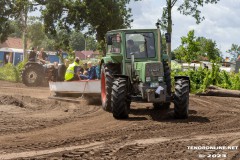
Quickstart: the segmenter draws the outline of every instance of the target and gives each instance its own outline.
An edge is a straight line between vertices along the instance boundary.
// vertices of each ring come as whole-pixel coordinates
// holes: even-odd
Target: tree
[[[31,45],[35,47],[44,48],[43,44],[42,44],[45,39],[46,41],[46,35],[44,31],[44,27],[42,23],[38,17],[29,17],[29,21],[27,26],[28,30],[27,31],[27,35],[31,42]]]
[[[3,41],[7,40],[8,35],[12,33],[13,32],[13,28],[10,27],[10,21],[9,19],[14,17],[15,15],[15,9],[14,9],[15,7],[14,2],[16,1],[10,0],[3,0],[5,1],[0,1],[0,42],[5,42]]]
[[[233,56],[233,60],[236,61],[237,57],[238,58],[240,54],[240,45],[234,44],[232,44],[231,49],[230,48],[227,52],[231,54]]]
[[[208,39],[204,37],[198,37],[196,41],[199,42],[200,45],[199,46],[200,48],[199,55],[206,56],[208,59],[209,60],[217,61],[220,60],[221,55],[220,57],[221,52],[220,51],[217,47],[217,46],[216,42],[210,39]]]
[[[10,21],[10,27],[12,31],[12,33],[8,35],[11,37],[15,37],[20,38],[22,37],[22,31],[20,27],[21,27],[18,21],[14,20],[15,21]]]
[[[163,12],[161,20],[161,25],[162,29],[167,31],[170,35],[171,38],[172,32],[172,9],[178,1],[179,2],[181,3],[178,8],[178,12],[179,10],[181,14],[186,15],[190,15],[196,19],[196,23],[199,24],[203,19],[204,21],[204,17],[201,17],[200,14],[201,12],[199,8],[204,6],[204,4],[215,3],[215,4],[220,0],[166,0],[166,6],[163,10]],[[171,43],[167,43],[167,52],[171,58],[170,52],[171,54]]]
[[[88,37],[81,33],[82,32],[77,32],[75,31],[73,32],[72,33],[70,39],[70,43],[69,41],[70,47],[74,50],[78,51],[87,50],[95,50],[97,49],[97,45],[96,41],[93,37],[89,36]]]
[[[0,36],[1,42],[5,41],[9,35],[13,32],[13,30],[10,26],[10,19],[14,20],[18,20],[20,23],[21,28],[23,35],[22,33],[23,39],[23,46],[24,58],[28,55],[26,54],[27,40],[27,27],[28,13],[35,10],[37,8],[35,8],[32,0],[5,0],[0,2]]]
[[[88,38],[87,36],[86,43],[86,49],[89,50],[93,50],[93,51],[97,50],[97,46],[98,44],[95,39],[96,38],[94,38],[90,36]]]
[[[80,1],[70,0],[50,0],[52,1],[34,0],[39,3],[45,7],[42,11],[46,31],[51,33],[56,34],[56,30],[57,26],[61,29],[71,30],[72,27],[78,31],[88,27],[88,34],[92,35],[96,33],[96,40],[102,44],[104,44],[100,41],[105,41],[105,35],[107,31],[120,28],[124,28],[129,27],[131,22],[132,22],[130,13],[131,9],[127,9],[126,4],[128,4],[130,0],[103,0],[99,1],[93,0],[84,0]]]
[[[189,31],[187,37],[181,37],[181,43],[180,47],[175,50],[175,55],[177,59],[187,61],[185,62],[190,63],[197,58],[199,50],[200,50],[199,47],[199,42],[196,41],[196,37],[194,35],[194,30],[190,30],[192,31]]]
[[[73,32],[72,33],[70,37],[70,41],[69,44],[72,49],[78,51],[86,50],[85,49],[85,40],[84,35],[80,32],[75,31]]]

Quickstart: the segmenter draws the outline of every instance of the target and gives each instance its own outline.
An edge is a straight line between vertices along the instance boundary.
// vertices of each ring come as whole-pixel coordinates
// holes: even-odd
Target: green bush
[[[24,61],[22,62],[20,62],[17,66],[13,66],[15,65],[9,63],[5,65],[2,67],[0,67],[0,80],[2,80],[14,82],[21,82],[21,75],[22,69],[23,69],[26,62]]]
[[[172,71],[172,83],[174,87],[174,76],[179,75],[185,76],[189,76],[190,77],[191,85],[191,92],[194,93],[198,93],[206,91],[207,87],[211,85],[213,85],[221,87],[226,89],[239,90],[240,90],[240,73],[236,74],[237,73],[228,73],[225,71],[220,71],[219,66],[215,64],[213,64],[211,70],[201,68],[201,66],[198,70],[194,71],[193,70],[181,71]]]

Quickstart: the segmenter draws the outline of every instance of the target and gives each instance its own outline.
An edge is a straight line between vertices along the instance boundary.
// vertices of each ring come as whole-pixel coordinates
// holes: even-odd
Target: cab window
[[[131,57],[131,53],[134,53],[136,59],[137,58],[154,58],[156,54],[155,47],[154,34],[150,32],[151,33],[136,33],[126,34],[126,50],[127,58],[129,58]]]
[[[121,51],[121,47],[120,42],[121,44],[121,39],[120,34],[113,34],[115,35],[111,35],[112,44],[110,45],[108,45],[108,52],[113,53],[120,53]]]

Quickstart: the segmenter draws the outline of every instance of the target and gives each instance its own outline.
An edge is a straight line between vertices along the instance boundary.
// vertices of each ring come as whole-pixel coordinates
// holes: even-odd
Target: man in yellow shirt
[[[69,65],[66,71],[65,76],[65,80],[68,81],[74,81],[79,80],[79,76],[80,72],[79,67],[79,57],[76,57],[73,63]]]

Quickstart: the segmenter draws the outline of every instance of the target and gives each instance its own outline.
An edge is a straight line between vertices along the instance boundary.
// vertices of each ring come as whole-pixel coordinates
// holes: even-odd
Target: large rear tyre
[[[43,84],[44,78],[44,71],[42,66],[38,64],[27,64],[23,70],[22,73],[22,80],[23,84],[27,85],[25,86],[34,87],[41,86]]]
[[[111,102],[113,117],[117,119],[123,119],[128,118],[129,111],[130,109],[130,105],[128,95],[127,82],[125,78],[118,77],[120,78],[115,79],[113,83],[112,90],[112,95]]]
[[[111,97],[112,89],[113,77],[110,71],[107,66],[102,66],[101,73],[101,96],[102,108],[106,111],[110,112],[112,111],[111,104]]]
[[[174,114],[175,118],[180,119],[184,119],[188,118],[189,100],[189,81],[187,80],[182,79],[178,79],[177,81],[176,79],[175,86],[174,103]]]

